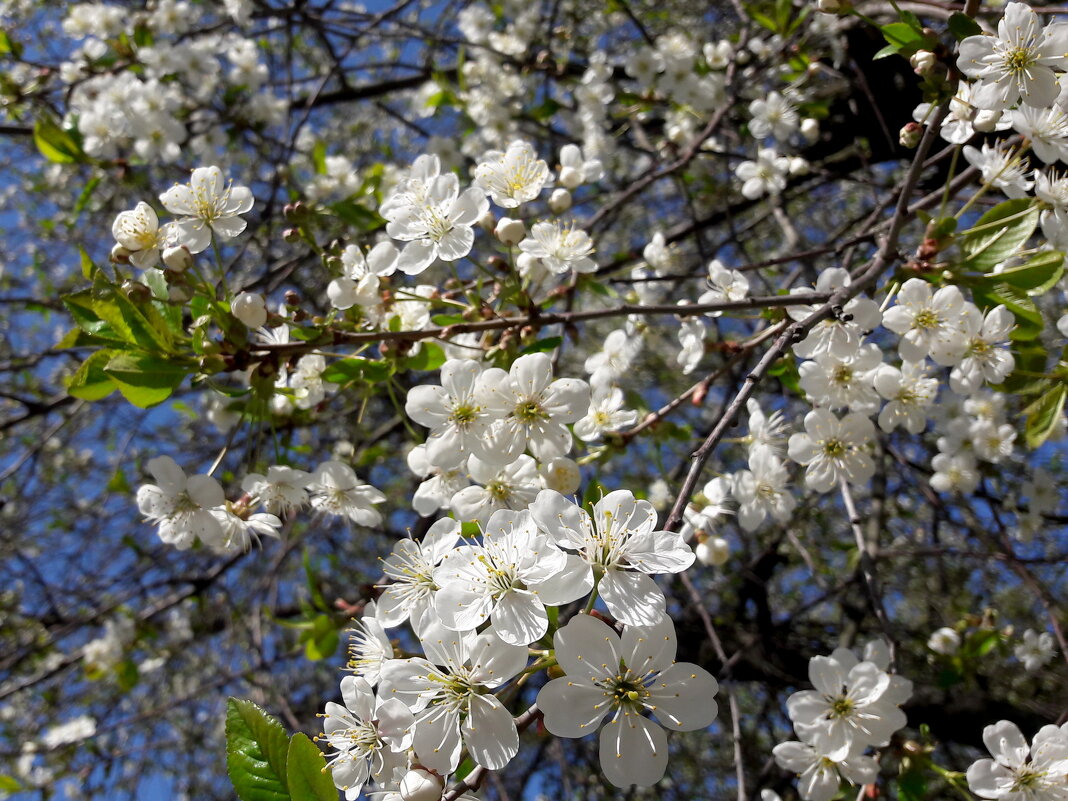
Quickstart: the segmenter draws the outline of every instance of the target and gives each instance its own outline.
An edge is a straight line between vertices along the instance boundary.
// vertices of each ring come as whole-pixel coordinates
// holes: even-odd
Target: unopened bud
[[[852,9],[852,3],[845,0],[818,0],[817,6],[819,11],[829,14],[846,14]]]
[[[561,214],[569,209],[572,204],[572,199],[571,194],[567,189],[561,188],[557,188],[551,194],[548,203],[550,210],[555,214]]]
[[[899,142],[904,148],[913,149],[918,145],[922,135],[922,126],[915,122],[909,122],[901,128],[899,135]]]
[[[978,132],[987,133],[994,131],[1001,119],[1002,115],[1002,110],[980,110],[976,112],[972,124],[973,128]]]
[[[171,302],[184,303],[190,300],[193,294],[193,289],[186,285],[168,285],[168,297]]]
[[[300,305],[301,301],[301,298],[299,294],[292,290],[287,290],[284,296],[285,303],[289,306],[295,307]]]
[[[802,120],[800,127],[800,131],[805,140],[811,143],[816,142],[819,136],[819,125],[816,119],[810,117]]]
[[[526,237],[526,230],[522,221],[517,219],[505,217],[499,220],[494,229],[494,234],[501,243],[509,247],[515,246]]]
[[[130,251],[122,245],[116,244],[112,249],[110,253],[110,260],[115,263],[125,264],[129,262]]]
[[[790,174],[794,176],[800,176],[807,175],[810,169],[809,161],[800,156],[791,156],[789,159],[788,169]]]
[[[516,258],[516,267],[522,277],[529,278],[541,267],[541,261],[530,253],[522,252]]]
[[[539,472],[546,488],[560,493],[564,495],[570,495],[576,492],[580,484],[581,475],[577,462],[567,457],[558,457],[539,467]]]
[[[295,228],[288,228],[283,233],[282,238],[286,243],[293,244],[300,242],[302,238],[300,231]]]
[[[406,773],[400,783],[400,795],[403,801],[439,801],[444,788],[444,783],[442,778],[422,768],[414,768]]]
[[[581,171],[573,167],[565,166],[560,169],[558,181],[562,187],[569,190],[574,189],[581,185],[583,178]]]
[[[491,210],[487,209],[487,210],[478,221],[479,226],[488,233],[492,233],[496,225],[496,219]]]
[[[268,314],[264,299],[261,295],[247,292],[242,292],[232,301],[231,310],[234,316],[248,328],[259,328],[266,324]]]
[[[699,543],[695,549],[697,559],[703,564],[707,566],[719,566],[724,564],[728,560],[730,552],[729,544],[724,538],[714,536],[706,539]]]
[[[136,304],[146,303],[151,297],[151,291],[145,284],[135,281],[127,280],[122,283],[122,289],[130,301]]]
[[[162,260],[168,269],[179,273],[183,272],[193,265],[192,255],[186,246],[177,246],[164,249],[162,253]]]
[[[936,64],[937,60],[933,52],[926,50],[919,50],[911,56],[909,60],[912,67],[916,74],[922,76],[928,74]]]

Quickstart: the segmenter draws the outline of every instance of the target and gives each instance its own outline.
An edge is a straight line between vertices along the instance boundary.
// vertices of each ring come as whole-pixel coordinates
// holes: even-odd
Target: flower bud
[[[521,276],[528,278],[538,273],[541,268],[541,263],[539,259],[531,254],[526,252],[521,252],[516,258],[516,267]]]
[[[818,10],[824,13],[831,14],[843,14],[848,13],[852,6],[851,2],[846,2],[846,0],[818,0]]]
[[[548,201],[548,205],[551,211],[555,214],[561,214],[569,209],[572,203],[572,198],[570,193],[567,189],[561,188],[557,188],[552,192]]]
[[[930,635],[927,644],[928,648],[936,653],[943,655],[952,655],[957,651],[961,644],[961,638],[959,634],[954,628],[944,627],[937,630]]]
[[[185,285],[168,285],[168,297],[171,302],[184,303],[190,300],[193,294],[193,289]]]
[[[478,225],[484,230],[489,233],[493,232],[496,225],[496,219],[491,210],[487,209],[487,210],[478,221]]]
[[[561,186],[568,190],[576,188],[581,185],[583,177],[582,173],[575,167],[565,166],[560,169],[558,180]]]
[[[922,135],[922,126],[915,122],[909,122],[901,128],[899,135],[899,143],[904,147],[910,149],[914,148],[918,145]]]
[[[976,112],[972,124],[973,128],[978,132],[987,133],[994,131],[1002,116],[1002,110],[980,110]]]
[[[916,74],[922,76],[928,74],[936,64],[937,60],[933,52],[926,50],[919,50],[911,56],[909,60],[912,67]]]
[[[816,142],[819,136],[819,125],[816,119],[810,117],[802,120],[800,127],[800,131],[805,140],[811,143]]]
[[[580,484],[581,476],[578,466],[575,461],[567,457],[558,457],[539,467],[539,472],[547,489],[553,490],[564,495],[570,495],[576,492]]]
[[[145,284],[135,281],[127,280],[122,283],[122,289],[130,301],[136,304],[140,304],[148,302],[152,298],[151,290]]]
[[[286,243],[293,244],[300,242],[302,238],[301,232],[295,228],[288,228],[283,233],[282,238]]]
[[[509,247],[515,246],[526,237],[526,230],[522,221],[514,218],[503,217],[496,224],[494,230],[494,234],[501,243]]]
[[[699,543],[695,550],[697,559],[703,564],[707,566],[721,566],[728,560],[730,552],[729,544],[724,538],[714,536],[706,539]]]
[[[169,270],[180,273],[192,266],[193,262],[192,256],[189,250],[184,246],[177,246],[164,249],[162,253],[162,261]]]
[[[400,784],[400,795],[403,801],[439,801],[444,788],[444,783],[441,777],[437,776],[422,768],[414,768],[406,773]]]
[[[125,264],[129,262],[130,251],[122,245],[116,244],[112,249],[110,253],[110,260],[115,263],[120,263]]]
[[[233,301],[231,305],[231,311],[236,318],[249,328],[259,328],[266,324],[268,314],[264,299],[261,295],[242,291]]]
[[[810,169],[810,166],[807,160],[800,156],[790,156],[789,159],[788,168],[790,175],[799,176],[807,175]]]

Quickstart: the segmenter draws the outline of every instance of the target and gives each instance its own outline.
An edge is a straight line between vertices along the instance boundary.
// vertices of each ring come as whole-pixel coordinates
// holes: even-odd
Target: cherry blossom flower
[[[933,292],[930,284],[922,279],[912,278],[905,282],[898,293],[896,305],[884,312],[882,325],[901,336],[898,348],[903,360],[913,362],[921,361],[937,346],[940,353],[947,353],[958,348],[963,350],[964,344],[962,329],[965,301],[958,287],[954,285],[945,286]]]
[[[1016,361],[1006,346],[1010,333],[1015,325],[1014,315],[1004,306],[999,306],[987,312],[985,316],[970,304],[966,309],[963,321],[963,336],[965,347],[962,357],[950,373],[950,386],[953,391],[962,394],[970,394],[978,390],[984,381],[993,384],[1001,383],[1012,372]],[[942,361],[935,355],[936,361]]]
[[[744,161],[739,164],[735,171],[738,178],[743,182],[741,192],[746,199],[754,200],[766,194],[779,194],[786,186],[786,179],[790,170],[790,158],[781,155],[773,148],[759,148],[756,161]]]
[[[872,383],[875,369],[882,364],[882,351],[877,345],[869,343],[858,347],[851,355],[844,356],[827,353],[818,354],[813,360],[804,362],[799,366],[799,385],[810,397],[813,403],[834,410],[845,408],[855,412],[872,413],[878,408],[878,397]]]
[[[1035,736],[1030,747],[1016,724],[1004,720],[984,728],[983,740],[993,759],[980,759],[973,763],[966,772],[969,789],[981,798],[1011,801],[1060,801],[1065,795],[1064,787],[1068,777],[1068,741],[1057,726],[1044,726]]]
[[[891,676],[870,661],[838,660],[841,649],[830,657],[814,656],[809,665],[809,678],[816,689],[794,693],[787,701],[787,709],[794,726],[804,739],[826,755],[848,753],[856,744],[882,746],[888,744],[892,734],[906,724],[906,717],[898,707],[907,697],[901,697],[901,688],[911,691],[911,684],[892,691]]]
[[[568,454],[571,447],[572,436],[566,425],[582,418],[589,410],[590,386],[581,379],[562,378],[553,381],[552,360],[544,352],[523,355],[515,360],[507,374],[500,370],[487,371],[480,385],[485,390],[486,406],[490,414],[499,418],[490,430],[485,451],[479,458],[499,464],[511,462],[527,447],[540,462]]]
[[[412,506],[419,515],[425,517],[432,515],[440,509],[449,507],[454,496],[462,489],[470,485],[465,465],[451,468],[440,468],[430,465],[426,457],[426,447],[424,443],[414,447],[407,456],[407,463],[412,472],[423,480],[412,496]]]
[[[468,458],[468,476],[478,484],[465,487],[457,492],[451,500],[452,511],[459,520],[486,523],[494,512],[500,510],[523,510],[534,500],[542,485],[535,460],[526,454],[520,454],[509,464],[502,466],[496,463],[491,463],[474,456]]]
[[[254,202],[253,195],[247,187],[225,182],[220,168],[215,166],[194,169],[189,184],[177,184],[159,196],[165,209],[180,218],[174,223],[177,239],[193,253],[198,253],[208,248],[213,233],[221,239],[230,239],[244,232],[247,222],[238,215],[251,211]]]
[[[474,173],[474,185],[490,196],[494,203],[503,208],[514,208],[537,197],[550,179],[550,171],[545,161],[538,158],[530,144],[523,141],[513,141],[505,152],[497,151],[487,152],[483,161],[476,166]]]
[[[927,424],[927,412],[934,400],[938,390],[938,380],[928,376],[925,361],[911,362],[905,361],[900,368],[885,364],[879,367],[874,374],[873,383],[876,390],[887,401],[878,417],[879,426],[885,432],[891,432],[900,425],[913,434],[921,433]]]
[[[993,146],[988,143],[983,143],[980,150],[967,144],[962,150],[967,161],[981,172],[983,181],[1004,193],[1007,197],[1017,199],[1026,197],[1033,185],[1033,181],[1027,177],[1030,167],[1029,160],[1021,156],[1018,150],[1014,149],[1003,141],[999,141]]]
[[[384,493],[362,482],[349,465],[336,461],[328,461],[319,466],[308,482],[307,488],[311,496],[311,507],[316,510],[334,515],[347,517],[355,523],[365,526],[377,526],[381,521],[381,515],[372,505],[386,500]]]
[[[745,531],[754,531],[769,514],[778,522],[786,522],[796,505],[796,500],[787,489],[789,478],[787,470],[779,458],[768,449],[755,449],[749,457],[749,470],[738,471],[734,476],[731,491],[739,505],[737,512],[738,522]]]
[[[1025,670],[1035,671],[1047,664],[1056,652],[1053,636],[1050,632],[1038,633],[1031,629],[1027,629],[1022,636],[1022,641],[1014,647],[1014,654],[1019,661],[1023,663]]]
[[[323,738],[334,752],[328,755],[328,763],[335,786],[344,792],[346,801],[355,801],[370,776],[380,779],[390,776],[397,767],[402,767],[408,762],[404,753],[412,744],[414,716],[404,703],[392,697],[378,704],[370,684],[365,679],[355,676],[345,676],[340,683],[344,706],[329,701],[325,707]]]
[[[624,397],[621,389],[605,385],[597,385],[592,392],[589,411],[585,417],[575,423],[574,434],[586,442],[593,442],[601,439],[604,433],[617,431],[624,427],[632,425],[637,421],[638,414],[636,411],[623,409]]]
[[[137,503],[140,511],[148,521],[158,524],[158,533],[161,540],[181,550],[188,549],[198,537],[206,543],[218,543],[224,540],[223,527],[210,510],[225,504],[225,496],[217,480],[207,475],[187,476],[172,457],[164,455],[148,460],[147,469],[158,483],[142,485],[137,492]]]
[[[857,296],[844,304],[842,315],[823,319],[813,327],[805,338],[793,347],[795,354],[803,358],[814,358],[821,353],[827,352],[845,359],[857,350],[866,333],[875,329],[883,318],[878,306],[869,298]],[[830,268],[821,273],[815,285],[815,292],[832,292],[851,283],[848,271],[841,268]],[[821,304],[786,307],[788,317],[796,321],[803,321],[814,313]],[[809,291],[803,288],[792,289],[791,293]]]
[[[779,766],[798,774],[798,792],[803,801],[829,801],[839,793],[842,777],[854,785],[866,785],[874,782],[878,774],[878,765],[872,757],[863,755],[864,745],[857,744],[846,750],[827,753],[806,742],[788,741],[775,746],[772,753]]]
[[[626,626],[621,637],[604,623],[588,615],[578,614],[554,634],[555,655],[566,675],[552,680],[540,690],[537,702],[544,715],[545,729],[560,737],[578,738],[593,732],[609,714],[612,718],[601,728],[599,740],[600,763],[606,778],[617,787],[648,786],[662,779],[669,759],[665,728],[678,731],[693,731],[710,726],[717,714],[717,681],[699,665],[675,662],[676,644],[674,627],[669,618],[654,626]],[[642,714],[651,710],[660,726]]]
[[[600,596],[611,614],[628,625],[651,625],[661,622],[665,613],[665,598],[650,574],[681,572],[694,563],[695,555],[679,533],[655,530],[657,519],[655,510],[647,501],[637,500],[628,490],[617,490],[606,495],[594,505],[592,515],[553,490],[542,490],[530,508],[534,520],[561,548],[578,553],[588,567],[582,579],[590,587],[596,578]]]
[[[967,76],[977,80],[972,93],[973,102],[981,108],[1004,109],[1019,101],[1031,106],[1044,107],[1052,105],[1060,93],[1054,69],[1064,70],[1068,65],[1068,24],[1057,22],[1044,26],[1035,12],[1025,3],[1010,1],[999,24],[996,37],[984,34],[967,37],[959,45],[958,68]]]
[[[727,268],[717,260],[713,260],[708,266],[708,274],[706,282],[709,289],[698,297],[698,303],[704,304],[741,300],[748,296],[749,282],[744,273]],[[722,311],[706,312],[708,317],[718,317],[722,315]]]
[[[365,605],[362,618],[358,620],[353,620],[349,633],[348,654],[346,669],[367,682],[372,687],[378,683],[382,666],[386,660],[393,658],[394,654],[393,647],[382,623],[377,619],[377,606],[373,600]]]
[[[806,415],[804,422],[805,432],[791,435],[788,445],[789,458],[807,467],[805,484],[818,492],[827,492],[835,488],[842,477],[851,484],[864,484],[874,475],[874,463],[865,449],[874,436],[874,426],[866,416],[856,413],[849,413],[840,420],[827,409],[815,409]]]
[[[489,459],[493,458],[488,436],[491,425],[504,416],[504,412],[494,403],[494,388],[505,381],[507,374],[498,368],[492,368],[484,375],[481,365],[474,360],[458,359],[445,362],[441,368],[441,385],[418,385],[409,391],[405,406],[405,413],[416,422],[430,428],[425,454],[427,463],[432,466],[447,469],[458,467],[472,454]]]
[[[304,471],[285,466],[269,466],[266,476],[256,473],[247,474],[242,481],[242,490],[252,496],[267,512],[277,515],[290,514],[304,507],[308,501],[306,487],[311,475]]]
[[[528,511],[499,510],[492,515],[484,528],[482,545],[465,545],[449,552],[434,573],[434,580],[440,587],[433,600],[440,622],[447,628],[456,631],[474,630],[487,620],[491,620],[494,632],[507,643],[524,646],[540,639],[548,630],[548,617],[544,606],[556,606],[578,599],[590,589],[580,574],[585,567],[581,559],[574,555],[566,555],[538,529]]]
[[[772,91],[766,96],[753,100],[748,107],[752,118],[749,124],[749,130],[753,137],[759,140],[773,136],[780,141],[787,139],[797,129],[799,122],[796,107],[788,99],[778,92]]]
[[[573,190],[584,183],[596,182],[603,176],[604,170],[601,161],[597,159],[585,159],[580,148],[574,144],[567,144],[562,147],[560,153],[560,169],[558,179],[561,186],[568,190]]]
[[[376,304],[381,300],[379,292],[379,279],[394,273],[397,266],[398,252],[390,242],[380,242],[365,257],[362,251],[355,245],[347,246],[341,256],[343,275],[331,281],[327,289],[328,298],[335,309],[346,310],[354,305],[369,306]]]
[[[394,546],[392,552],[382,563],[382,571],[391,582],[385,586],[377,604],[376,617],[383,626],[392,628],[409,620],[418,637],[437,619],[433,606],[433,595],[439,588],[434,578],[435,569],[449,552],[456,547],[460,536],[460,524],[455,520],[443,517],[432,525],[422,540],[400,539]]]
[[[488,203],[480,190],[473,187],[460,192],[458,177],[452,173],[432,177],[421,191],[410,190],[392,198],[392,202],[383,205],[381,213],[387,220],[386,233],[392,238],[408,243],[398,256],[395,268],[408,275],[422,274],[437,258],[449,263],[468,256],[474,243],[473,227],[488,209]]]
[[[140,201],[133,210],[120,212],[116,217],[112,227],[112,234],[118,244],[127,251],[130,263],[141,270],[155,267],[160,261],[161,251],[174,243],[177,232],[172,223],[160,227],[156,213],[149,204]]]
[[[465,744],[475,763],[492,770],[500,770],[515,756],[519,747],[518,734],[512,715],[496,697],[485,691],[499,688],[522,670],[527,664],[527,647],[507,644],[490,631],[480,634],[454,632],[435,624],[426,629],[420,639],[426,658],[387,661],[383,667],[379,696],[403,700],[415,712],[416,726],[412,744],[418,761],[424,766],[444,775],[459,767],[461,750]]]
[[[520,250],[540,260],[543,265],[554,274],[562,275],[572,270],[577,273],[591,273],[598,267],[590,256],[594,249],[591,239],[585,232],[567,225],[562,226],[559,221],[535,223],[531,229],[531,235],[519,243]]]

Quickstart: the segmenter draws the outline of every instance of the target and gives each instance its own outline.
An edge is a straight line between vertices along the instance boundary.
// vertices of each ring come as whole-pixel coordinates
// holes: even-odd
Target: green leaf
[[[12,39],[7,31],[0,29],[0,55],[12,55],[16,59],[20,59],[22,54],[22,44]],[[1,785],[0,789],[4,789]]]
[[[1014,255],[1028,240],[1038,224],[1039,210],[1029,197],[1005,201],[983,214],[973,227],[961,235],[958,241],[966,259],[965,267],[985,272]]]
[[[898,54],[898,48],[893,45],[886,45],[874,54],[872,58],[873,61],[878,60]]]
[[[915,767],[899,775],[897,783],[898,789],[898,797],[899,801],[923,801],[927,790],[927,782],[921,769]]]
[[[73,209],[74,214],[78,215],[84,210],[102,179],[100,176],[94,176],[86,185],[80,194]]]
[[[1027,419],[1025,430],[1025,437],[1027,444],[1030,448],[1036,448],[1043,444],[1053,431],[1062,416],[1068,385],[1060,383],[1026,408],[1025,412]]]
[[[312,155],[313,162],[316,173],[321,175],[327,173],[326,162],[326,145],[324,140],[318,140],[313,148]]]
[[[446,359],[444,351],[439,345],[432,343],[424,343],[418,353],[407,358],[405,365],[407,370],[430,371],[439,369]]]
[[[305,644],[305,656],[312,661],[318,661],[332,656],[337,649],[340,639],[337,628],[332,618],[324,613],[313,618],[311,627],[302,634],[300,640]]]
[[[883,25],[880,29],[886,42],[898,51],[909,48],[917,49],[920,42],[924,40],[923,34],[904,22],[896,22]]]
[[[0,774],[0,792],[11,793],[17,793],[21,788],[21,784],[12,776],[4,774]]]
[[[319,748],[304,734],[299,732],[290,739],[287,757],[287,784],[292,801],[338,801],[339,795],[334,785],[324,757]]]
[[[112,380],[126,399],[138,408],[146,408],[166,400],[183,380],[189,370],[180,363],[141,352],[123,352],[114,355],[102,369]]]
[[[1046,251],[1035,255],[1022,265],[1004,270],[990,277],[1027,292],[1030,297],[1040,295],[1056,285],[1064,273],[1064,254],[1056,251]]]
[[[40,153],[48,160],[55,163],[73,163],[86,160],[86,156],[71,133],[61,128],[53,121],[45,116],[35,122],[33,133],[34,141]]]
[[[377,383],[389,377],[392,373],[392,367],[388,362],[375,361],[360,357],[352,357],[333,362],[321,374],[322,379],[327,382],[344,385],[361,379],[373,383]]]
[[[1046,374],[1047,358],[1047,351],[1041,344],[1033,342],[1025,342],[1014,345],[1012,352],[1015,364],[1013,371],[998,388],[1003,391],[1016,394],[1034,394],[1042,391],[1047,387],[1049,380]]]
[[[545,352],[550,351],[560,346],[563,341],[563,337],[559,336],[554,336],[536,341],[524,347],[519,353],[523,354]]]
[[[281,724],[252,702],[231,697],[228,701],[226,723],[227,751],[227,771],[240,801],[288,801],[287,766],[288,738]]]
[[[958,11],[953,13],[950,17],[947,24],[949,30],[954,36],[959,41],[974,35],[982,35],[982,29],[974,19]]]
[[[985,311],[1000,305],[1006,306],[1016,317],[1016,326],[1010,334],[1011,339],[1018,341],[1032,340],[1040,334],[1043,326],[1042,316],[1033,301],[1021,290],[1001,282],[990,285],[978,285],[973,288],[973,300]]]
[[[342,220],[362,232],[371,232],[385,226],[385,219],[365,206],[346,200],[329,205],[329,209]]]
[[[116,352],[111,350],[101,350],[90,355],[70,378],[67,383],[67,391],[71,396],[89,401],[99,400],[109,395],[117,389],[117,385],[108,374],[104,373],[104,367]]]

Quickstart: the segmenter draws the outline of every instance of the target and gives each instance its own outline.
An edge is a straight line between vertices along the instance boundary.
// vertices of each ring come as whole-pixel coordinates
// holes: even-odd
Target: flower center
[[[847,453],[848,447],[845,443],[837,439],[830,439],[822,442],[821,444],[825,455],[830,458],[835,459],[843,457]]]
[[[529,399],[518,404],[513,413],[514,417],[522,423],[528,425],[541,420],[549,419],[549,416],[538,401],[533,399]]]
[[[832,699],[830,708],[829,717],[832,719],[841,719],[846,718],[853,714],[855,707],[854,701],[844,696]]]

